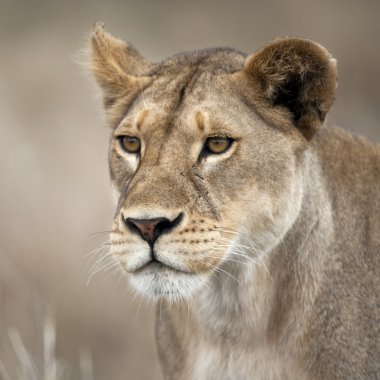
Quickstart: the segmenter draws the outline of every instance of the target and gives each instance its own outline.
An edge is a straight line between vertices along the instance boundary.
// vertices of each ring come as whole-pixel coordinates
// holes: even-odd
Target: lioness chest
[[[198,347],[197,352],[190,353],[189,362],[190,368],[188,376],[183,377],[187,380],[197,380],[201,379],[210,380],[214,380],[218,379],[223,380],[246,379],[259,380],[275,380],[279,379],[286,380],[295,380],[300,379],[304,380],[308,378],[297,366],[290,356],[286,354],[281,354],[269,346],[263,345],[250,351],[244,351],[235,349],[228,352],[228,348],[224,350],[204,345]]]

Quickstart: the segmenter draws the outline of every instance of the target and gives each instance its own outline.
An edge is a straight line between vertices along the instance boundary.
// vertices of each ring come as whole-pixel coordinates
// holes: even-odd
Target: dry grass
[[[6,292],[11,292],[11,297],[19,299],[22,306],[32,301],[28,308],[24,309],[25,315],[24,326],[20,326],[25,332],[25,324],[29,325],[33,321],[32,335],[33,349],[29,349],[22,336],[21,332],[10,322],[8,326],[2,326],[2,333],[0,363],[0,378],[4,380],[66,380],[71,378],[69,365],[57,357],[56,348],[56,328],[52,308],[47,306],[38,290],[26,279],[21,271],[9,257],[3,254],[0,258],[0,287],[5,302]],[[93,373],[91,351],[83,346],[78,352],[80,367],[80,380],[93,380]],[[3,306],[11,306],[9,303],[3,302]],[[8,320],[1,314],[3,322]],[[13,323],[19,324],[16,318]]]
[[[27,349],[18,330],[14,328],[9,328],[8,333],[8,341],[4,344],[10,343],[15,356],[16,362],[13,369],[7,369],[6,364],[0,360],[0,374],[4,380],[67,380],[68,365],[57,357],[56,352],[56,334],[54,322],[51,317],[46,316],[43,322],[43,336],[40,337],[43,355],[43,360],[40,366],[38,360],[34,358],[34,354]],[[83,348],[79,350],[80,374],[80,380],[93,380],[93,372],[91,352],[88,348]]]

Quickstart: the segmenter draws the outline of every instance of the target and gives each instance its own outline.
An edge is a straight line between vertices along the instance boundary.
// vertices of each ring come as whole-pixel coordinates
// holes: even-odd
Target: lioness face
[[[135,288],[149,297],[176,299],[187,297],[203,286],[214,275],[227,275],[233,266],[257,259],[276,245],[293,222],[299,211],[302,194],[302,179],[297,160],[305,140],[296,128],[279,128],[268,122],[268,111],[256,112],[247,94],[248,79],[243,71],[245,58],[241,53],[224,49],[175,56],[158,65],[148,65],[132,49],[134,67],[139,66],[139,76],[125,76],[125,93],[113,81],[115,71],[108,73],[105,63],[115,68],[114,60],[120,59],[123,43],[104,32],[102,27],[98,27],[93,36],[94,56],[98,61],[94,70],[101,85],[106,88],[106,105],[112,130],[109,156],[112,182],[117,203],[111,238],[114,257],[128,274]],[[98,65],[102,58],[96,55],[100,50],[109,54],[100,74]],[[119,64],[119,70],[127,70],[127,63]],[[279,111],[274,111],[274,117],[278,117]]]
[[[133,284],[140,290],[150,295],[180,297],[189,294],[200,285],[225,262],[245,262],[245,255],[256,257],[274,243],[277,237],[281,235],[297,196],[291,184],[297,182],[297,169],[291,143],[283,133],[268,125],[237,99],[231,74],[207,72],[199,73],[191,88],[185,83],[193,73],[187,68],[182,69],[191,73],[164,76],[155,80],[152,85],[140,94],[129,111],[113,132],[110,153],[111,175],[119,205],[115,218],[112,236],[112,247],[115,257],[129,274]],[[247,233],[258,245],[241,251],[237,246],[248,244]]]

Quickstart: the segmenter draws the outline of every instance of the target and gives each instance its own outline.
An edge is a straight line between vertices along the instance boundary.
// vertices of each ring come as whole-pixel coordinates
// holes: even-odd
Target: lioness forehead
[[[202,49],[191,52],[184,52],[170,57],[162,61],[151,70],[148,75],[156,76],[171,75],[178,75],[179,73],[190,72],[201,70],[205,72],[220,73],[232,73],[241,69],[244,63],[245,55],[237,50],[229,48],[213,48],[209,49]]]
[[[156,128],[165,126],[169,129],[174,127],[182,116],[191,120],[182,120],[181,124],[194,125],[202,131],[208,119],[204,114],[207,108],[212,109],[216,98],[219,102],[227,90],[225,83],[227,75],[241,70],[244,62],[244,55],[234,50],[226,48],[210,49],[176,55],[165,60],[151,70],[148,74],[152,79],[148,86],[141,91],[131,103],[125,113],[120,124],[126,126],[134,126],[142,130],[148,125]]]
[[[144,95],[151,97],[154,102],[166,102],[164,101],[178,97],[178,103],[182,102],[187,94],[191,93],[196,86],[198,91],[204,94],[212,89],[207,86],[212,78],[223,76],[223,74],[231,74],[240,70],[244,63],[244,55],[237,51],[227,48],[220,48],[216,49],[207,49],[191,52],[186,52],[168,58],[152,68],[148,74],[153,80],[144,92]],[[142,95],[139,100],[144,100]]]

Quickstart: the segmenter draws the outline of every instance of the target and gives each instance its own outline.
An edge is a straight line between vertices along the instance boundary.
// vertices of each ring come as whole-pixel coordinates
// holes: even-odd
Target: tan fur
[[[216,379],[295,380],[378,379],[380,371],[380,271],[380,147],[335,128],[323,128],[326,115],[334,101],[336,89],[336,62],[324,48],[308,40],[292,38],[277,39],[250,57],[231,49],[212,49],[180,54],[157,64],[149,64],[129,45],[109,35],[99,24],[92,36],[92,72],[105,93],[105,105],[112,136],[110,147],[110,167],[112,183],[118,200],[112,235],[114,257],[126,271],[135,289],[157,302],[157,346],[166,379]],[[126,221],[165,218],[175,226],[158,237],[152,248]],[[234,140],[229,150],[219,155],[206,154],[204,144],[209,136],[228,136]],[[122,151],[118,136],[135,136],[141,140],[141,152],[137,155]]]

